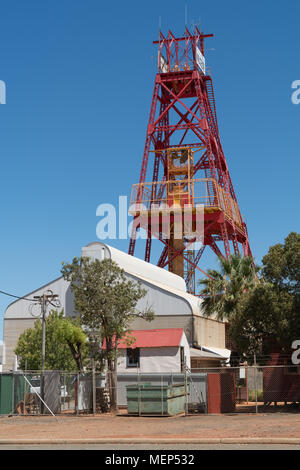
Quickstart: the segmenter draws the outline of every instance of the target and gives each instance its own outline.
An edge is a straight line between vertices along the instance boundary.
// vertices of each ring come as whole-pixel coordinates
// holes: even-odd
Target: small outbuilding
[[[168,328],[168,329],[134,330],[130,333],[129,337],[131,338],[132,343],[129,347],[126,339],[121,341],[118,347],[119,352],[118,363],[118,373],[131,372],[150,373],[183,372],[185,363],[190,369],[190,354],[189,345],[183,328]]]

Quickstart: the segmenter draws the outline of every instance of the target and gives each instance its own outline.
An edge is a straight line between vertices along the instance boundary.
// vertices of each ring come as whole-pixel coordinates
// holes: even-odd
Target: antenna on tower
[[[188,23],[187,14],[187,4],[185,4],[185,26],[186,28]]]
[[[159,27],[159,33],[161,30],[161,24],[162,24],[161,20],[161,16],[159,16],[159,25],[158,23]]]

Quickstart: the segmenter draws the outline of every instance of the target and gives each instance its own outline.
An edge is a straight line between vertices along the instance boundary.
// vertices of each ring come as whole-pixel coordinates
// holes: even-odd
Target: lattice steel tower
[[[133,216],[133,225],[128,254],[134,255],[137,231],[142,228],[146,231],[148,237],[145,242],[145,260],[149,262],[151,258],[152,237],[162,241],[162,249],[157,264],[185,278],[188,292],[195,293],[195,271],[205,272],[200,268],[199,263],[205,247],[210,247],[218,257],[229,257],[231,253],[240,253],[244,256],[251,256],[246,227],[241,215],[220,140],[212,81],[211,77],[206,73],[204,47],[204,39],[213,35],[205,35],[196,27],[192,35],[186,27],[184,37],[175,37],[170,30],[166,37],[160,32],[158,41],[153,42],[158,45],[158,71],[156,75],[139,182],[133,186],[130,204],[130,212]]]

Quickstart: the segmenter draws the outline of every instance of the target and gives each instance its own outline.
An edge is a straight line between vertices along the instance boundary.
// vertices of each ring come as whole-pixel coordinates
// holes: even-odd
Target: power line
[[[20,300],[25,300],[33,302],[37,301],[34,299],[29,299],[25,297],[21,297],[8,293],[4,291],[0,290],[0,294],[3,294]]]

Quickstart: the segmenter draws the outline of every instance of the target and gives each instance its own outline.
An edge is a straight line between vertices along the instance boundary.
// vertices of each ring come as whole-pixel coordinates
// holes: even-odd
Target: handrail
[[[156,182],[147,182],[133,185],[130,201],[130,207],[129,212],[134,213],[147,210],[156,209],[162,209],[166,210],[174,206],[175,196],[180,202],[178,207],[196,207],[202,205],[206,208],[214,208],[222,210],[226,216],[242,227],[242,221],[239,209],[237,203],[228,192],[227,192],[219,185],[215,179],[211,178],[201,178],[197,179],[167,180]],[[176,194],[170,191],[171,185],[180,184],[193,189],[190,191],[181,191]],[[161,194],[160,198],[153,195]],[[155,191],[151,190],[155,187]]]

